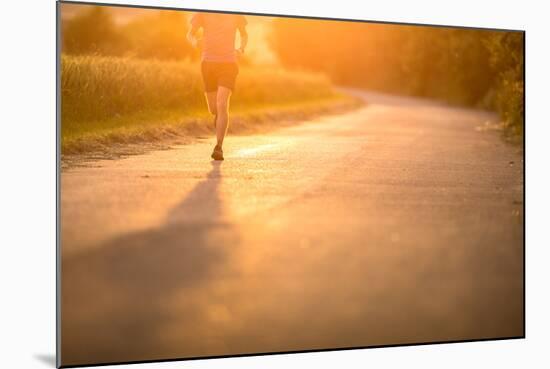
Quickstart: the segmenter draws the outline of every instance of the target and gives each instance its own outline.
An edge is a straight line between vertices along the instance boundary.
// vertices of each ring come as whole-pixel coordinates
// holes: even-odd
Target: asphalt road
[[[204,356],[519,336],[523,334],[523,161],[518,148],[504,142],[497,132],[485,129],[496,117],[485,112],[447,107],[430,101],[361,93],[369,105],[354,112],[323,118],[263,135],[229,137],[225,146],[226,160],[220,164],[209,160],[213,139],[119,160],[94,162],[88,167],[65,170],[61,180],[62,292],[62,364],[127,361]]]

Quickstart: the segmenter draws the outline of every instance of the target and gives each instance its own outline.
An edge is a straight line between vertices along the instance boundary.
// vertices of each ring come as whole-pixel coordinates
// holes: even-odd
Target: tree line
[[[461,28],[396,25],[373,23],[278,18],[274,21],[270,43],[285,66],[325,72],[338,84],[355,86],[394,93],[441,99],[453,103],[496,110],[500,113],[504,126],[511,132],[521,135],[523,131],[523,102],[524,34],[520,32]]]

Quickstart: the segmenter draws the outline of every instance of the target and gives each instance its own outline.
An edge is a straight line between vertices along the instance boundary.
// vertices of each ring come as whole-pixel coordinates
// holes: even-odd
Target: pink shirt
[[[203,38],[202,61],[223,62],[236,62],[236,57],[235,46],[236,32],[239,27],[243,27],[248,23],[243,15],[214,13],[206,13],[198,12],[193,15],[191,19],[191,25],[196,28],[202,27],[204,34]]]

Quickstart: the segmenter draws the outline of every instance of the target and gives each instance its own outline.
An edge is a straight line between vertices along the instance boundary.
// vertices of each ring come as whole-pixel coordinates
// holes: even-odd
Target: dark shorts
[[[233,91],[235,87],[236,78],[238,74],[239,70],[237,63],[233,62],[214,62],[202,61],[201,68],[205,91],[208,92],[212,92],[217,91],[218,87],[221,86],[228,88]]]

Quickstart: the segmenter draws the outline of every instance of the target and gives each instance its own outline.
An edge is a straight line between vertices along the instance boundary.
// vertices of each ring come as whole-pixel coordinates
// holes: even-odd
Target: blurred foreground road
[[[354,112],[317,119],[305,124],[261,135],[228,137],[225,149],[226,159],[222,164],[210,162],[213,139],[116,161],[99,161],[86,168],[75,168],[62,172],[61,212],[62,260],[62,363],[71,364],[203,356],[519,336],[523,334],[523,164],[520,149],[504,142],[498,132],[480,129],[496,117],[479,111],[452,108],[429,101],[361,93],[369,105]]]

